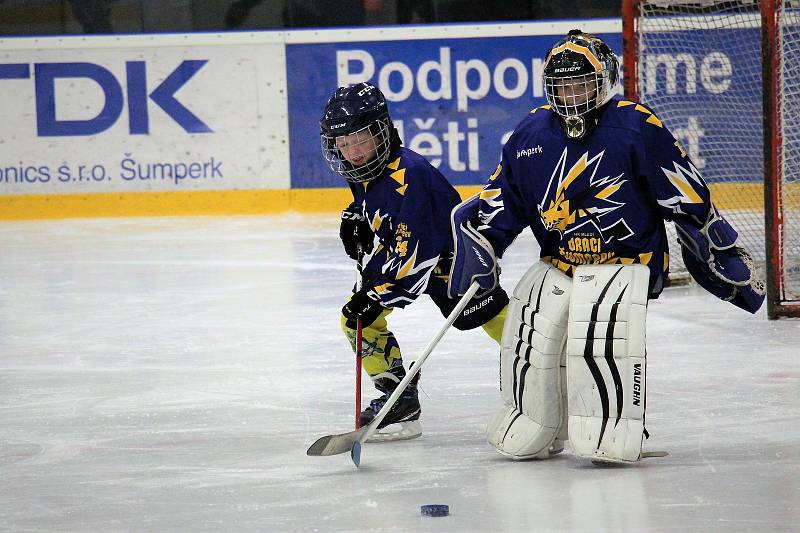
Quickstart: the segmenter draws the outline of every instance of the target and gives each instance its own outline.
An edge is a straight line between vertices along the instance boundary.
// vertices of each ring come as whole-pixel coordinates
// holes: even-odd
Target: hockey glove
[[[354,260],[358,260],[358,248],[360,246],[364,254],[370,254],[373,248],[374,234],[361,209],[357,204],[352,203],[341,213],[340,235],[346,254]]]
[[[751,313],[757,312],[765,299],[765,283],[757,275],[752,256],[743,248],[736,246],[731,250],[719,251],[715,253],[714,258],[715,266],[713,267],[697,258],[687,246],[681,245],[682,257],[689,273],[696,282],[707,291],[721,299],[729,302]],[[733,284],[719,275],[720,265],[730,265],[732,270],[749,270],[753,274],[751,280],[745,284]]]
[[[346,319],[346,327],[354,330],[357,326],[357,319],[361,317],[362,323],[362,327],[367,327],[371,325],[386,308],[381,305],[378,295],[372,288],[362,288],[361,290],[353,294],[352,298],[342,309],[342,313]]]
[[[675,223],[683,259],[688,271],[694,280],[710,293],[749,312],[754,313],[760,308],[765,296],[765,284],[758,274],[751,254],[737,244],[738,234],[734,229],[713,207],[707,221],[701,227],[689,219],[676,218]]]

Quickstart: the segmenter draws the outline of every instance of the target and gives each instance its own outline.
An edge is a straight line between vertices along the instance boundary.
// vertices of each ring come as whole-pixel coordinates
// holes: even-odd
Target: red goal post
[[[800,0],[622,0],[624,85],[626,97],[649,105],[686,148],[710,185],[716,206],[737,228],[742,243],[754,255],[767,278],[767,317],[800,316]],[[671,277],[687,277],[670,223]]]

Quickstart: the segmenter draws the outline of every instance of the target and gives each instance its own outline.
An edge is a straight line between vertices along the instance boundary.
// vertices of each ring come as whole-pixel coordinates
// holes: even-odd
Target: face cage
[[[596,73],[576,76],[562,77],[545,76],[544,81],[546,98],[548,102],[561,117],[574,117],[583,115],[606,103],[607,90],[605,77]],[[558,94],[558,88],[565,88],[568,92],[571,88],[571,94],[567,93],[563,99]]]
[[[346,180],[353,183],[367,182],[380,176],[384,169],[390,150],[390,143],[389,118],[378,120],[361,129],[346,135],[332,136],[322,133],[320,137],[323,155],[330,169],[341,176]],[[375,150],[376,154],[372,160],[360,166],[356,166],[346,160],[336,144],[336,138],[359,134],[365,131],[370,132],[369,136],[357,144],[371,143]]]

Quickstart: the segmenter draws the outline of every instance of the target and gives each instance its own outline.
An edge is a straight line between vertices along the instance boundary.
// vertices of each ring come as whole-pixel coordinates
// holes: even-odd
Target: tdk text
[[[81,136],[97,134],[108,129],[116,123],[122,113],[124,105],[123,85],[110,70],[100,65],[86,62],[65,63],[33,63],[33,73],[35,92],[37,135],[41,137],[58,136]],[[129,130],[130,134],[149,134],[149,101],[153,102],[175,122],[188,133],[209,133],[213,130],[173,96],[206,64],[208,60],[185,60],[179,65],[159,84],[148,93],[146,63],[142,61],[125,61],[125,88],[128,108]],[[93,118],[76,120],[58,119],[57,79],[90,79],[101,88],[104,98],[102,107]],[[0,64],[0,80],[31,79],[31,64]]]

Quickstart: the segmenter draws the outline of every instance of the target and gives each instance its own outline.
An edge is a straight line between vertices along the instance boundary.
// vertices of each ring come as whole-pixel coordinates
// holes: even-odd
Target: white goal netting
[[[777,233],[782,271],[782,300],[800,301],[800,184],[800,61],[800,14],[792,2],[776,3],[780,12],[778,47],[781,73],[777,104],[782,120],[780,129],[764,123],[762,81],[762,4],[756,0],[721,1],[717,0],[673,1],[646,0],[638,3],[639,10],[635,28],[638,99],[652,107],[686,149],[711,187],[715,204],[739,231],[741,241],[764,267],[768,259],[765,241],[764,159],[764,135],[778,134],[781,140],[779,172],[781,191],[778,210],[783,218],[782,232]],[[686,277],[676,238],[671,234],[671,268],[676,278]]]

